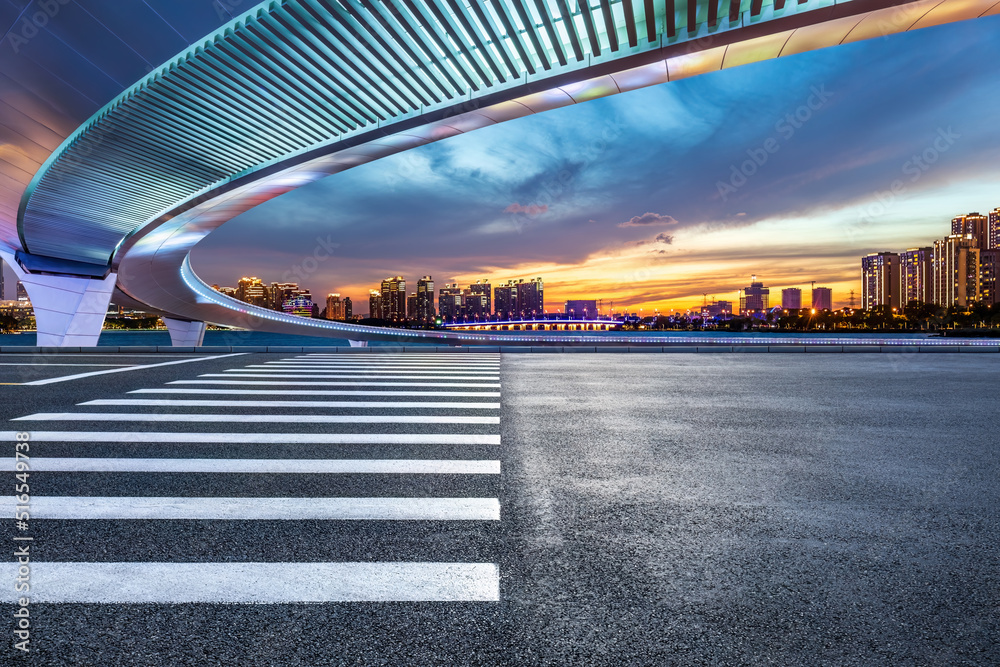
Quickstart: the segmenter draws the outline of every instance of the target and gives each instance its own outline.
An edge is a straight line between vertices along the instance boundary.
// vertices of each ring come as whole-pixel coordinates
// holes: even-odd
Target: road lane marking
[[[271,423],[312,423],[379,424],[499,424],[499,417],[462,416],[390,415],[289,415],[266,415],[266,422]],[[187,422],[244,423],[248,421],[248,416],[236,414],[116,413],[37,413],[16,418],[10,421],[112,421],[125,423],[134,422]]]
[[[32,457],[30,470],[49,472],[112,472],[171,473],[320,474],[447,474],[451,475],[470,474],[500,475],[500,460],[470,460],[456,459],[440,460],[418,459],[269,459],[141,458],[78,458]],[[0,459],[0,470],[10,472],[15,471],[15,461],[11,458]]]
[[[402,434],[348,433],[288,433],[144,432],[140,435],[133,432],[105,431],[33,431],[31,433],[31,442],[69,442],[141,444],[154,443],[255,444],[353,444],[500,445],[500,434]],[[13,442],[20,431],[0,431],[0,440]]]
[[[270,362],[272,363],[248,365],[244,368],[253,370],[262,369],[307,370],[328,371],[357,371],[367,369],[372,369],[387,372],[394,370],[402,372],[443,372],[456,373],[499,372],[499,365],[477,366],[408,365],[384,365],[332,364],[284,363]]]
[[[270,400],[200,400],[178,399],[98,399],[76,404],[80,406],[131,406],[154,407],[251,407],[274,408],[305,408],[338,409],[344,408],[375,409],[385,408],[404,409],[422,408],[433,409],[450,409],[465,410],[500,409],[500,403],[479,402],[383,401],[310,401],[298,400],[292,401]]]
[[[316,498],[306,497],[163,497],[33,496],[31,500],[31,515],[33,519],[72,520],[335,520],[416,521],[498,521],[500,517],[499,501],[495,498],[349,497]],[[6,515],[13,516],[16,503],[15,496],[4,496],[0,501]]]
[[[381,562],[304,563],[300,562],[258,563],[46,562],[32,560],[32,603],[141,604],[225,603],[264,604],[344,602],[494,602],[499,600],[499,568],[492,563]],[[19,563],[6,562],[0,566],[5,581],[15,581]],[[18,595],[10,585],[3,601],[14,604]]]
[[[109,364],[87,363],[79,363],[75,364],[71,363],[46,363],[42,362],[20,363],[0,363],[0,366],[38,366],[61,367],[77,367],[81,366],[92,367],[126,367],[134,365],[132,364]]]
[[[379,379],[380,375],[362,372],[345,374],[289,373],[282,373],[276,372],[272,373],[255,371],[256,372],[228,373],[214,373],[202,374],[197,377],[206,377],[231,378],[235,377],[248,378],[277,378],[300,379],[348,379],[361,380],[365,378]],[[499,381],[499,376],[454,375],[456,376],[415,375],[399,378],[409,380],[462,380]],[[393,379],[389,377],[380,379]]]
[[[255,366],[250,366],[243,368],[226,369],[226,373],[242,374],[247,373],[341,373],[353,375],[396,375],[400,376],[428,374],[445,376],[452,375],[495,375],[498,370],[440,370],[430,369],[408,370],[390,370],[354,368],[317,368],[298,368]]]
[[[385,390],[372,391],[330,390],[287,390],[265,389],[224,389],[215,387],[207,388],[156,388],[133,390],[128,394],[194,394],[270,396],[383,396],[400,397],[404,396],[415,397],[419,396],[434,397],[468,397],[497,398],[501,397],[501,392],[437,391],[407,391]]]
[[[187,384],[200,384],[223,385],[256,386],[281,385],[294,386],[372,386],[395,387],[446,387],[469,388],[500,388],[500,383],[488,383],[490,384],[461,382],[380,382],[370,381],[336,382],[288,381],[289,380],[271,381],[253,380],[249,381],[239,380],[208,380],[194,379],[192,380],[179,380],[167,382],[166,385]]]
[[[133,366],[103,370],[53,378],[45,379],[24,383],[24,386],[36,386],[68,381],[107,374],[149,369],[173,365],[213,360],[244,355],[246,353],[237,353],[204,357],[189,358],[153,364]]]

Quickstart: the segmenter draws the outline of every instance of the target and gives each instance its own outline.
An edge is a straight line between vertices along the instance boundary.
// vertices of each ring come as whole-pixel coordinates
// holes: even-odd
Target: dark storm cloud
[[[1000,78],[993,63],[1000,17],[991,17],[778,59],[581,104],[487,128],[353,169],[265,204],[212,235],[194,254],[206,278],[217,281],[272,265],[276,272],[308,255],[322,234],[340,243],[341,253],[323,265],[322,272],[392,272],[407,264],[446,276],[534,262],[577,263],[605,249],[646,241],[656,225],[669,226],[670,235],[654,241],[683,248],[683,238],[702,229],[741,227],[777,217],[820,217],[836,211],[863,209],[898,180],[906,185],[903,197],[996,170],[995,155],[1000,143],[994,119]]]
[[[679,221],[668,215],[663,215],[651,212],[647,212],[638,216],[634,216],[628,220],[620,223],[616,226],[623,228],[630,227],[638,227],[656,225],[662,226],[673,225],[677,225]]]

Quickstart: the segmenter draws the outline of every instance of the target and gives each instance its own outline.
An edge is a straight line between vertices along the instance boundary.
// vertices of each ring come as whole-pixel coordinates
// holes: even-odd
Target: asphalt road
[[[13,649],[13,560],[7,555],[5,665],[1000,665],[1000,503],[997,424],[999,359],[992,355],[506,354],[496,368],[496,356],[438,359],[420,355],[329,363],[328,357],[281,363],[297,355],[242,355],[111,373],[48,384],[0,386],[1,430],[31,432],[33,518],[28,533],[15,531],[13,517],[0,523],[10,555],[15,536],[30,535],[35,592],[65,601],[31,603],[31,653]],[[153,364],[189,358],[58,355],[19,360],[41,366],[0,366],[0,382],[27,382],[121,366],[69,367],[51,363]],[[376,512],[438,512],[421,503],[473,499],[479,506],[456,505],[437,518],[315,517],[312,512],[340,512],[356,499],[405,501]],[[296,578],[344,562],[362,567],[345,575],[349,586],[330,591]],[[72,459],[110,462],[153,469],[80,471],[64,468]],[[249,499],[225,519],[185,518],[237,498]],[[166,598],[207,590],[210,602],[134,602],[151,591]],[[80,518],[94,498],[119,499],[108,518]],[[394,580],[378,567],[403,563],[416,567],[416,581]],[[361,467],[330,472],[277,471],[281,464]],[[335,601],[349,589],[366,601],[303,602],[316,588]],[[337,406],[259,406],[258,401],[331,401]],[[306,499],[279,519],[268,515],[285,499]],[[222,404],[120,403],[124,401],[226,401]],[[15,442],[7,437],[0,457],[13,461]],[[431,573],[432,563],[474,568]],[[406,471],[368,469],[404,460]],[[402,601],[405,596],[451,598],[432,602]],[[449,592],[429,594],[423,576]],[[184,472],[163,472],[160,465],[179,465]],[[369,502],[348,510],[374,513]],[[12,489],[15,472],[0,472]],[[147,510],[148,518],[119,518]],[[261,595],[280,601],[249,603]]]

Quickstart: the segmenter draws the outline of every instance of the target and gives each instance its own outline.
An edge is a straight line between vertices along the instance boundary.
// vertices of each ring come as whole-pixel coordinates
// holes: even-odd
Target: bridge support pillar
[[[350,346],[353,347],[368,347],[368,340],[349,340]]]
[[[23,284],[31,302],[36,321],[37,339],[36,345],[45,347],[96,346],[100,335],[116,281],[116,274],[112,273],[102,279],[61,275],[26,273],[14,259],[12,254],[2,253],[3,257]]]
[[[190,321],[164,317],[162,319],[167,327],[171,340],[171,345],[175,347],[199,347],[203,345],[206,328],[206,322]]]

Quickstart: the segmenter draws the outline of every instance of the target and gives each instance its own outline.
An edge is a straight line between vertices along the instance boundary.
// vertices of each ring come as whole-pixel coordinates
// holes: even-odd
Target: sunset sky
[[[291,272],[313,251],[318,237],[339,243],[336,254],[301,282],[318,298],[333,290],[356,299],[356,312],[367,311],[367,291],[387,275],[401,274],[410,281],[431,273],[437,284],[543,276],[550,313],[568,298],[593,298],[632,311],[685,309],[708,298],[733,299],[754,273],[779,296],[782,287],[832,286],[836,306],[847,305],[849,289],[860,291],[860,256],[869,252],[927,245],[947,234],[953,215],[1000,206],[1000,70],[995,66],[1000,17],[992,17],[759,63],[589,102],[491,127],[356,168],[267,203],[227,224],[194,249],[194,267],[206,281],[232,286],[242,274],[258,275],[268,282],[295,278]],[[748,178],[733,177],[742,166]]]

